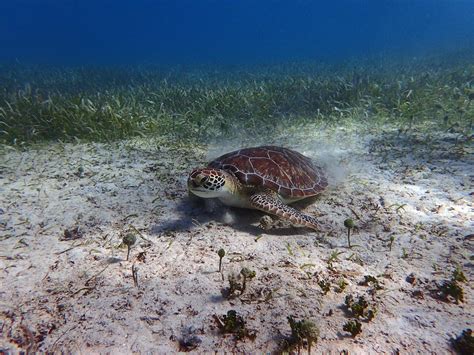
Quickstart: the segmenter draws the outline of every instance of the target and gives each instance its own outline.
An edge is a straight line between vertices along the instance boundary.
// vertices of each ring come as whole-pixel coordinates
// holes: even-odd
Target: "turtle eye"
[[[221,177],[222,178],[218,179],[218,184],[219,188],[225,185],[225,179]]]
[[[203,176],[199,178],[198,176],[198,184],[200,185],[204,185],[209,179],[209,177],[207,176]]]

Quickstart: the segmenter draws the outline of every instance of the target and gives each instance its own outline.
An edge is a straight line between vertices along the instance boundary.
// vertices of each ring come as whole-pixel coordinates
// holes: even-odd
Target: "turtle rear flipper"
[[[316,218],[301,212],[283,203],[273,191],[269,191],[253,194],[250,198],[250,203],[254,208],[279,217],[295,225],[305,226],[317,231],[323,231]]]

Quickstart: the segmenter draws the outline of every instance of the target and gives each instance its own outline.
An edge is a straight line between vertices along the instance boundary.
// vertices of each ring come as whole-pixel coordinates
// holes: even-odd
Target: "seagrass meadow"
[[[328,125],[341,124],[347,121],[378,125],[386,123],[399,125],[401,129],[408,129],[414,124],[430,121],[435,122],[440,129],[454,129],[469,140],[474,112],[474,62],[470,54],[400,60],[357,61],[330,65],[302,62],[283,65],[248,67],[180,67],[170,68],[148,67],[64,67],[0,65],[0,142],[10,145],[21,145],[51,141],[113,141],[139,136],[164,136],[192,141],[241,135],[255,135],[316,122]]]

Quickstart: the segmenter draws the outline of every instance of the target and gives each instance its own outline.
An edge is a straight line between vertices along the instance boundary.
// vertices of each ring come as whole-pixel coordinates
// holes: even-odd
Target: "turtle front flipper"
[[[261,192],[250,196],[250,203],[254,208],[277,216],[284,220],[286,220],[293,224],[308,227],[317,231],[321,231],[322,230],[316,218],[301,212],[283,203],[274,192]]]

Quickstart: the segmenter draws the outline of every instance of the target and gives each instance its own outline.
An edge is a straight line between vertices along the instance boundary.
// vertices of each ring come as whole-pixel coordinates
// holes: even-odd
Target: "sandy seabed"
[[[280,352],[291,332],[287,317],[310,320],[319,327],[320,335],[312,350],[317,353],[453,353],[450,341],[473,323],[473,271],[474,237],[473,186],[474,174],[473,147],[463,143],[455,132],[412,129],[406,133],[390,127],[368,129],[358,126],[340,128],[305,127],[265,141],[238,140],[191,147],[159,140],[134,140],[111,144],[56,144],[22,150],[3,147],[0,163],[0,352],[64,351],[78,353],[179,352]],[[310,156],[328,171],[331,186],[311,204],[297,207],[317,217],[327,232],[321,233],[280,223],[270,230],[259,229],[260,212],[227,208],[211,201],[189,199],[185,181],[189,171],[232,149],[259,143],[284,145]],[[353,339],[342,327],[355,316],[344,305],[346,296],[364,297],[375,314],[373,320],[361,319],[362,332]],[[230,273],[238,274],[244,266],[256,272],[256,277],[248,282],[244,293],[230,298],[223,297]],[[220,322],[229,310],[237,311],[254,337],[236,338],[235,334],[222,334]],[[462,302],[446,296],[439,287],[450,278],[456,267],[462,269],[468,281],[460,283],[464,293]],[[128,232],[139,236],[127,262],[122,239]],[[351,235],[352,248],[348,248],[344,219],[352,217],[357,227]],[[218,272],[218,249],[225,249],[222,274]],[[376,281],[364,282],[367,276],[374,276]]]

